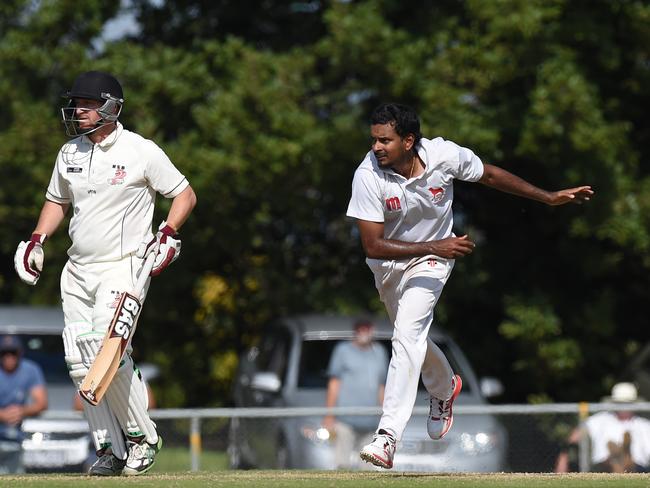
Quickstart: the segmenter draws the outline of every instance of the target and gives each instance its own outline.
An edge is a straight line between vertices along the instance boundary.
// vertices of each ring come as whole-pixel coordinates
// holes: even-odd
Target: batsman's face
[[[75,99],[75,113],[76,117],[79,121],[79,129],[88,129],[94,127],[101,119],[101,117],[96,110],[103,105],[102,102],[91,99]]]
[[[403,162],[409,157],[409,152],[413,144],[411,135],[404,138],[400,137],[395,130],[393,124],[388,123],[386,124],[377,124],[371,125],[371,135],[372,145],[371,149],[381,167],[390,168]]]

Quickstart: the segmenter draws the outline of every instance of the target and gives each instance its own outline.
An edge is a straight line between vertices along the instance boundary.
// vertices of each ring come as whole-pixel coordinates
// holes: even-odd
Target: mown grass
[[[496,474],[433,474],[378,472],[269,471],[237,471],[225,470],[217,472],[204,472],[152,473],[138,478],[92,478],[82,475],[25,475],[17,477],[0,477],[0,486],[27,488],[125,487],[133,486],[155,488],[244,487],[297,487],[375,488],[380,487],[489,488],[623,488],[650,488],[650,474],[569,474],[565,475],[508,473]]]
[[[174,448],[164,447],[158,454],[156,458],[156,463],[150,472],[160,474],[164,473],[189,471],[191,468],[190,450],[182,448]],[[204,450],[201,454],[200,459],[200,470],[209,472],[220,471],[228,469],[228,461],[227,454],[223,452],[209,451]]]

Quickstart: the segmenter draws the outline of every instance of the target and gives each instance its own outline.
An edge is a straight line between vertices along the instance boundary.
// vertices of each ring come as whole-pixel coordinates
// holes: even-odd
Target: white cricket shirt
[[[151,229],[156,191],[167,198],[174,198],[190,184],[159,147],[153,142],[125,129],[119,122],[115,131],[100,143],[94,144],[87,136],[80,136],[63,145],[58,154],[46,197],[53,202],[71,204],[72,212],[69,229],[72,245],[67,251],[72,262],[83,264],[118,260],[135,252],[142,241],[152,237]]]
[[[630,454],[635,463],[646,467],[650,465],[650,420],[635,416],[628,420],[620,420],[613,412],[600,412],[588,418],[585,422],[591,441],[591,451],[592,463],[596,464],[605,461],[609,456],[609,441],[622,446],[625,432],[629,432],[631,437]]]
[[[418,153],[425,166],[424,173],[409,180],[390,169],[384,169],[380,167],[372,151],[369,151],[355,172],[352,187],[352,194],[347,211],[347,216],[368,221],[384,223],[384,238],[409,242],[421,242],[443,239],[452,236],[453,220],[452,210],[453,194],[453,179],[476,182],[483,176],[483,163],[471,150],[439,137],[432,140],[422,138],[418,146]],[[374,270],[385,260],[367,259],[368,265]],[[417,259],[397,260],[405,264],[421,260]]]

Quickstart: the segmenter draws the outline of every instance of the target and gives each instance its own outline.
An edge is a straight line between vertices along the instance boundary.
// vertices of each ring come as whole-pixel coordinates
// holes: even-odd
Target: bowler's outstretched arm
[[[501,191],[555,206],[570,203],[582,204],[584,201],[588,201],[594,192],[590,186],[583,186],[551,192],[544,190],[501,168],[490,164],[484,164],[484,174],[478,182]]]

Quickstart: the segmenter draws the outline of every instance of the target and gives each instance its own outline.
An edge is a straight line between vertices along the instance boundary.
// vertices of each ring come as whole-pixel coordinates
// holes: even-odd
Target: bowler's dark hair
[[[386,103],[377,107],[373,112],[371,116],[371,124],[391,124],[399,136],[403,138],[409,134],[413,134],[415,139],[414,148],[419,143],[422,136],[420,130],[420,123],[419,118],[414,109],[406,105],[391,103]]]

